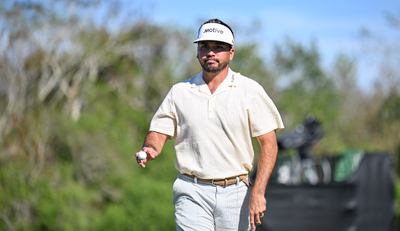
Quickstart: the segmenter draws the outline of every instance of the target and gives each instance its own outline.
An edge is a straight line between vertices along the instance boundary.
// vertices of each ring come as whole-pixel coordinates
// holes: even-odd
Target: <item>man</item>
[[[275,132],[284,127],[278,111],[275,106],[262,87],[256,82],[233,71],[229,67],[229,62],[234,56],[234,36],[230,27],[218,19],[213,19],[204,23],[199,29],[198,38],[193,42],[197,44],[197,57],[203,71],[199,74],[187,80],[174,85],[151,120],[150,131],[145,140],[142,150],[147,153],[147,157],[144,161],[137,158],[138,164],[144,168],[145,164],[157,157],[160,153],[166,140],[175,138],[175,146],[176,156],[175,167],[180,172],[174,184],[173,189],[177,230],[255,230],[255,224],[261,224],[260,219],[266,209],[265,189],[275,163],[277,152],[277,146]],[[254,153],[250,137],[256,137],[261,147],[261,151],[255,183],[252,187],[248,180],[248,173],[253,169]]]

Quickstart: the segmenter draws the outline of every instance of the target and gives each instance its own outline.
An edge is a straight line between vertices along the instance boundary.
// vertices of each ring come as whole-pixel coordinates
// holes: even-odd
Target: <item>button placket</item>
[[[215,118],[215,111],[214,113],[215,107],[215,101],[214,97],[210,97],[208,101],[208,118],[211,119]]]

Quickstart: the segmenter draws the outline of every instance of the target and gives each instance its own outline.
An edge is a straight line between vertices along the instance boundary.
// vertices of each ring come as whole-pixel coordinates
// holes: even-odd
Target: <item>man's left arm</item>
[[[254,185],[251,194],[249,207],[251,228],[254,231],[255,229],[255,224],[260,225],[261,223],[260,219],[266,209],[266,205],[265,192],[268,181],[272,173],[276,160],[278,150],[276,136],[274,131],[265,134],[258,137],[256,137],[261,147],[261,153],[259,158],[256,177]]]

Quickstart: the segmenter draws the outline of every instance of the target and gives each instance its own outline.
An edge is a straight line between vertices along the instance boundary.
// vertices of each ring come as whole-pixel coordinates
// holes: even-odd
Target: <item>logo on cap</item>
[[[209,33],[207,32],[218,33],[222,34],[225,32],[223,30],[219,30],[216,28],[208,28],[204,30],[203,33]]]

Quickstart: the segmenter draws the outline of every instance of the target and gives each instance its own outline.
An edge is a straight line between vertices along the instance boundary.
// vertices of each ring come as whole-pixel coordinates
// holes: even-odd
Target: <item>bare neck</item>
[[[228,67],[217,73],[210,73],[203,71],[203,78],[209,89],[212,95],[214,93],[220,84],[224,81],[227,76],[229,72],[229,68]]]

